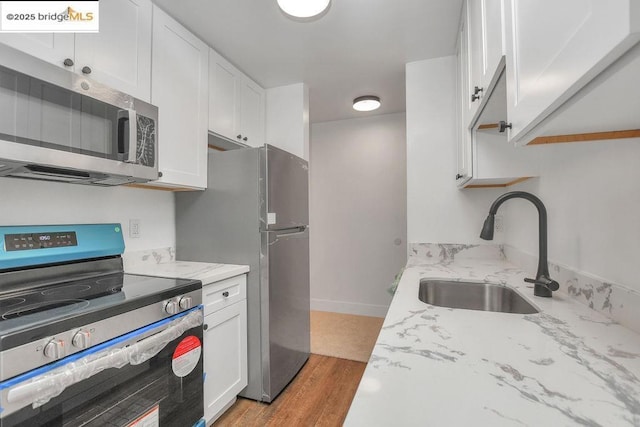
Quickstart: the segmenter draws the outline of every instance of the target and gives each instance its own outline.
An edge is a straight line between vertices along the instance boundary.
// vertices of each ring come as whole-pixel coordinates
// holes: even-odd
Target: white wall
[[[456,56],[439,58],[409,63],[406,66],[407,138],[407,226],[409,243],[482,243],[479,234],[485,217],[493,200],[505,191],[498,189],[480,189],[458,190],[455,182],[456,164],[456,114],[455,110],[456,94]],[[496,235],[497,242],[500,236]]]
[[[0,225],[29,225],[50,224],[101,223],[113,222],[122,224],[127,252],[175,246],[175,205],[173,193],[165,191],[146,190],[123,187],[99,187],[6,178],[0,178]],[[129,239],[129,222],[131,218],[140,220],[141,228],[141,238]]]
[[[311,309],[384,317],[392,296],[387,292],[396,275],[406,262],[406,250],[405,115],[401,113],[313,124],[311,129],[310,196]]]
[[[537,150],[542,158],[540,177],[518,185],[511,189],[532,192],[541,198],[548,211],[548,247],[550,259],[582,272],[589,273],[639,291],[638,261],[640,256],[640,138],[614,141],[558,144],[538,147],[525,147],[524,150]],[[537,254],[537,211],[528,201],[510,200],[502,206],[505,226],[505,242],[531,254]]]
[[[266,142],[272,144],[304,159],[309,160],[309,93],[308,86],[302,83],[266,89]]]

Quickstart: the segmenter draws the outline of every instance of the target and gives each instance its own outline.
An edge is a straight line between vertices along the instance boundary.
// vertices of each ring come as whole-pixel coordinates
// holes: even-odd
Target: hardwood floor
[[[220,418],[215,422],[214,426],[320,426],[329,427],[342,426],[367,363],[312,354],[298,375],[278,397],[269,405],[241,398]]]

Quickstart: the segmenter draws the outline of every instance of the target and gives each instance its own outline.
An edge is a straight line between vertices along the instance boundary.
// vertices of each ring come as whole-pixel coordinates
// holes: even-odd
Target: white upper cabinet
[[[75,66],[77,72],[86,73],[86,67],[91,69],[89,76],[105,84],[142,100],[150,100],[151,62],[151,44],[152,6],[150,0],[109,0],[100,2],[100,32],[96,34],[76,34],[75,43]]]
[[[251,146],[257,147],[264,144],[265,124],[265,91],[254,82],[247,78],[242,78],[240,84],[241,99],[240,104],[240,126],[239,131],[241,134],[243,142]]]
[[[158,140],[159,144],[159,169],[163,176],[158,181],[148,184],[170,187],[201,189],[206,188],[207,182],[208,85],[208,57],[209,49],[203,42],[188,31],[166,13],[154,6],[153,11],[152,102],[159,110]]]
[[[209,57],[210,65],[209,83],[210,87],[209,100],[209,130],[223,137],[233,141],[252,146],[260,146],[264,144],[265,124],[265,91],[225,59],[212,49],[210,49]]]
[[[467,188],[482,187],[508,187],[524,180],[538,175],[539,169],[538,152],[513,145],[508,140],[506,132],[501,132],[499,128],[492,126],[506,118],[506,80],[504,68],[504,62],[501,62],[497,83],[492,86],[491,92],[487,94],[487,102],[477,120],[473,124],[471,131],[472,152],[471,159],[472,178],[463,185]]]
[[[495,125],[506,117],[506,81],[504,69],[504,62],[500,62],[496,84],[490,86],[491,92],[486,94],[487,98],[483,108],[480,114],[470,127],[465,126],[459,130],[458,139],[458,168],[456,176],[457,187],[472,188],[497,187],[508,187],[531,177],[538,175],[539,165],[537,152],[519,147],[509,143],[505,132],[501,132]]]
[[[467,26],[465,30],[468,48],[468,61],[469,109],[470,113],[469,120],[473,119],[489,89],[492,79],[497,76],[498,66],[503,55],[503,0],[471,0],[467,2],[466,16]]]
[[[51,63],[55,64],[91,78],[140,99],[148,102],[150,98],[151,64],[151,35],[152,5],[150,0],[109,0],[100,2],[100,32],[95,34],[84,33],[72,34],[51,33],[35,34],[0,34],[1,42]]]
[[[237,135],[236,131],[239,127],[238,119],[240,115],[240,100],[237,94],[237,90],[241,73],[232,65],[211,48],[209,54],[209,86],[210,90],[209,101],[209,129],[214,132],[222,136],[235,140]]]
[[[564,0],[559,2],[551,0],[505,0],[507,75],[507,102],[508,116],[512,126],[509,135],[510,140],[520,143],[529,143],[523,137],[623,54],[640,39],[640,15],[637,0]],[[583,118],[583,123],[589,120],[588,116]]]
[[[537,163],[530,152],[513,146],[508,142],[506,133],[498,131],[496,123],[507,120],[505,64],[502,49],[502,0],[469,0],[463,9],[457,48],[457,121],[458,125],[457,144],[457,168],[455,177],[457,186],[466,188],[483,187],[505,187],[520,182],[524,179],[537,175]]]

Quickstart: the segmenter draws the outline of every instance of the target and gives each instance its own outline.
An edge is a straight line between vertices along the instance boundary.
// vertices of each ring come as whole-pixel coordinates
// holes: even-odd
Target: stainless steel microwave
[[[0,44],[0,176],[14,177],[97,185],[114,185],[147,182],[158,178],[158,108],[152,105],[87,78]]]

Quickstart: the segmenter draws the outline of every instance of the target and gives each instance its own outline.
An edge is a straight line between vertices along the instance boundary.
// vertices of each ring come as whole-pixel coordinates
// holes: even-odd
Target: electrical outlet
[[[140,220],[138,219],[130,219],[129,222],[129,237],[132,238],[139,238],[141,234],[140,224]]]
[[[500,233],[504,232],[504,225],[503,216],[501,215],[496,215],[495,217],[494,224],[494,228],[496,233]]]

